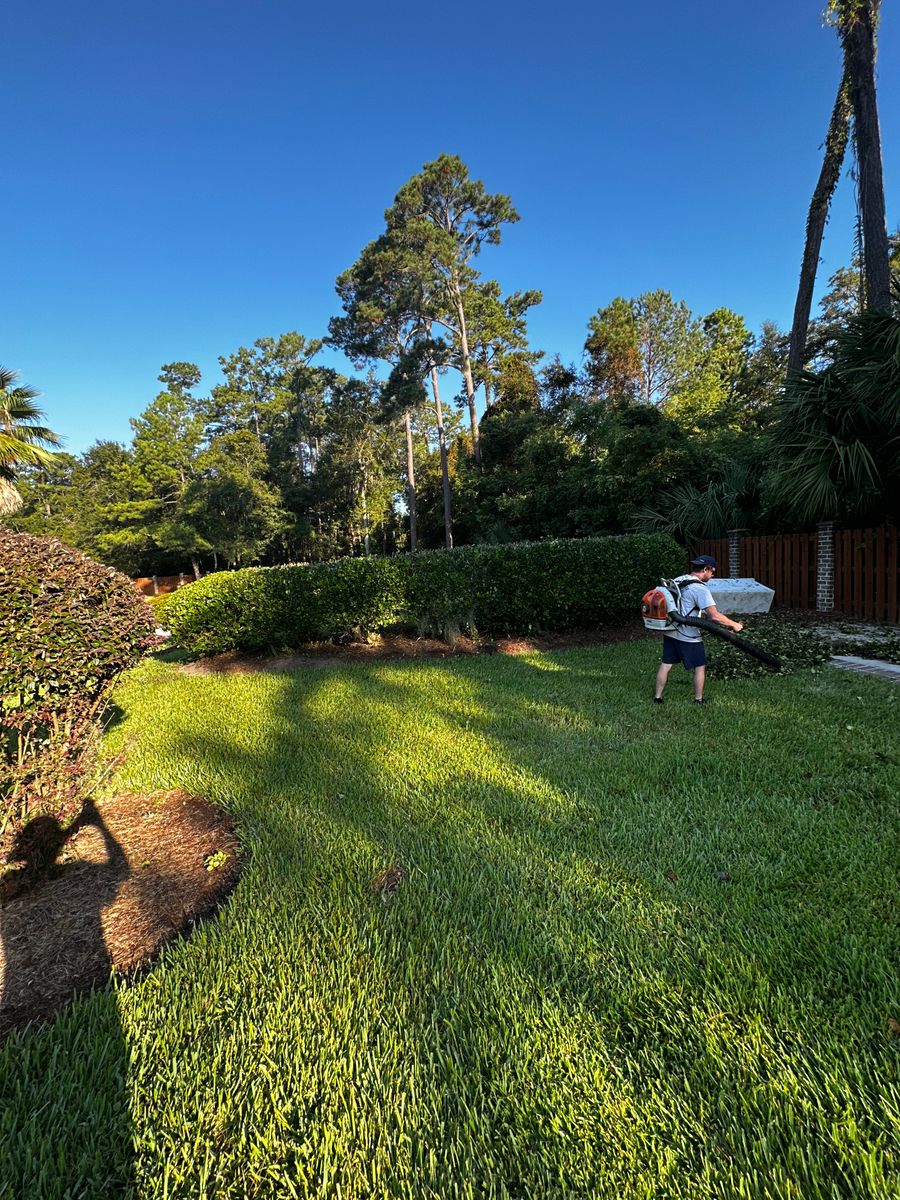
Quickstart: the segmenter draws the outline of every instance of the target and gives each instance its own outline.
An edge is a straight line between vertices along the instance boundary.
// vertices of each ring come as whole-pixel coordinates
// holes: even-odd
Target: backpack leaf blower
[[[658,632],[674,631],[680,624],[699,628],[729,643],[775,670],[783,669],[781,661],[761,648],[725,629],[717,623],[702,617],[683,616],[679,610],[684,589],[691,585],[691,581],[664,580],[659,587],[652,589],[645,594],[641,603],[641,611],[646,629]]]

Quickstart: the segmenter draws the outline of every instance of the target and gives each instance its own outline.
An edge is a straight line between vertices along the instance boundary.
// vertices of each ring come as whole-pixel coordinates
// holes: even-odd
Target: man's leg
[[[705,665],[700,665],[695,668],[693,672],[693,680],[694,696],[695,700],[702,700],[703,696],[705,681]]]
[[[659,667],[656,678],[655,693],[655,698],[660,699],[665,688],[668,676],[672,666],[670,663],[662,662]]]

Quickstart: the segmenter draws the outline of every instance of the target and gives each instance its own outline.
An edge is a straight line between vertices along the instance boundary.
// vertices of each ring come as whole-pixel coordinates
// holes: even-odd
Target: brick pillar
[[[739,578],[741,573],[740,556],[740,536],[748,532],[746,528],[736,528],[727,531],[728,545],[728,578]]]
[[[834,607],[834,533],[833,521],[818,522],[817,529],[816,587],[816,609],[819,613],[832,611]]]

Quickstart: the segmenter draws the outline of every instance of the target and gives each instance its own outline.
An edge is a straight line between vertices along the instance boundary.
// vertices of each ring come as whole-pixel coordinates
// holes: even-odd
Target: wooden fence
[[[180,587],[193,581],[193,575],[182,574],[175,576],[158,576],[138,578],[134,580],[135,585],[140,592],[145,595],[164,595],[175,591]]]
[[[803,533],[762,537],[752,536],[739,539],[740,551],[740,575],[755,579],[775,591],[775,603],[780,607],[816,609],[817,589],[817,534]]]
[[[729,576],[729,538],[718,538],[699,541],[690,544],[691,557],[702,554],[714,557],[717,563],[717,576]]]
[[[833,530],[833,602],[824,610],[883,623],[900,624],[900,563],[898,559],[898,531],[894,526],[875,529]],[[774,607],[817,609],[817,588],[820,609],[823,578],[826,592],[832,591],[827,553],[819,563],[819,535],[814,533],[737,537],[738,576],[754,578],[775,590]],[[718,576],[729,576],[729,537],[693,542],[690,548],[692,554],[711,554],[718,560]]]
[[[858,530],[837,530],[834,535],[834,606],[837,611],[880,622],[900,624],[900,605],[898,601],[898,531],[895,527]]]

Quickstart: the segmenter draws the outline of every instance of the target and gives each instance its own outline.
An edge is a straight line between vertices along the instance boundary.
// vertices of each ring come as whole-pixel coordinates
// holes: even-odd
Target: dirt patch
[[[197,660],[178,667],[184,673],[192,675],[275,673],[342,666],[348,663],[455,657],[497,653],[511,655],[542,651],[593,646],[645,638],[643,626],[634,621],[626,625],[561,634],[491,640],[460,637],[453,645],[435,638],[416,638],[391,635],[377,636],[366,642],[332,643],[312,643],[299,648],[296,654],[275,656],[253,655],[234,651]]]
[[[149,795],[127,794],[84,810],[67,837],[53,817],[38,818],[19,838],[8,855],[10,866],[0,881],[0,1034],[48,1016],[68,1003],[74,993],[84,993],[107,982],[111,971],[127,974],[149,963],[160,947],[212,911],[236,883],[239,867],[238,846],[229,817],[200,799],[178,790]]]

